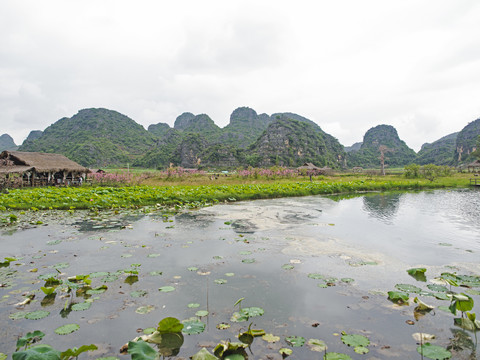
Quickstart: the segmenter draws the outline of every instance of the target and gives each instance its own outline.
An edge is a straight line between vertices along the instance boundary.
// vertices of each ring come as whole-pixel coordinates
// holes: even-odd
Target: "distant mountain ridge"
[[[337,168],[360,166],[367,168],[380,168],[380,146],[386,147],[385,162],[389,167],[401,167],[414,162],[420,163],[453,164],[469,161],[476,148],[476,140],[480,131],[480,119],[468,124],[462,131],[444,137],[430,144],[424,144],[418,155],[400,139],[395,128],[390,125],[379,125],[368,130],[365,134],[362,142],[344,148],[335,137],[323,131],[318,124],[300,115],[293,113],[258,114],[250,107],[239,107],[232,112],[229,124],[223,128],[218,127],[208,115],[185,112],[178,116],[172,129],[167,123],[151,124],[147,130],[130,118],[115,111],[101,108],[83,109],[70,118],[62,118],[42,131],[32,131],[18,150],[61,153],[85,166],[98,167],[109,165],[129,165],[156,168],[164,168],[169,166],[196,167],[281,166],[295,167],[309,161],[318,166]],[[10,136],[5,133],[0,139],[5,139],[7,146],[15,145]]]
[[[8,134],[4,134],[0,136],[0,152],[6,150],[16,150],[18,147],[15,143],[12,137]]]

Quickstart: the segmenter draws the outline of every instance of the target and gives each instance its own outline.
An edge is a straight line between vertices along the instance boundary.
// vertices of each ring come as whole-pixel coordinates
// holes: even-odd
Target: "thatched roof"
[[[478,159],[473,162],[467,165],[469,167],[480,167],[480,159]]]
[[[0,155],[0,160],[7,159],[12,161],[14,165],[0,166],[0,172],[5,173],[23,173],[23,172],[35,169],[36,172],[59,172],[63,171],[72,172],[88,172],[88,169],[60,154],[31,152],[7,151],[3,151]]]
[[[312,163],[304,163],[303,165],[297,168],[297,169],[302,170],[300,169],[313,170],[320,170],[322,169],[316,166]]]

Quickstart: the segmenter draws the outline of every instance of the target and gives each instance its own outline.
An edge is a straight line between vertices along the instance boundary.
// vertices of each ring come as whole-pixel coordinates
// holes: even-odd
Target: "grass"
[[[180,206],[197,207],[227,201],[232,201],[328,194],[352,193],[374,191],[412,190],[442,188],[469,187],[469,174],[456,174],[450,177],[444,177],[431,181],[424,179],[409,179],[396,175],[382,176],[342,175],[314,178],[311,183],[308,177],[284,178],[244,178],[237,176],[221,176],[216,179],[208,174],[198,174],[176,178],[165,178],[152,173],[146,176],[142,174],[141,184],[133,186],[99,186],[32,188],[16,189],[0,196],[0,210],[51,209],[103,209],[137,207],[152,205],[163,206]]]

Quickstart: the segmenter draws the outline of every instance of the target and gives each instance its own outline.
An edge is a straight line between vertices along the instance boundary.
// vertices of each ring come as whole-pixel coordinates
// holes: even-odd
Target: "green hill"
[[[16,150],[18,147],[11,136],[7,134],[4,134],[0,136],[0,152],[6,150]]]
[[[454,156],[454,164],[467,163],[473,161],[476,157],[471,154],[476,150],[477,144],[478,136],[480,136],[480,118],[476,120],[471,122],[462,129],[458,134],[456,140]]]
[[[410,148],[400,139],[396,130],[393,126],[387,125],[379,125],[370,129],[366,132],[361,146],[359,150],[349,152],[347,158],[347,163],[349,167],[359,166],[369,168],[380,168],[380,146],[386,146],[388,149],[385,155],[385,164],[391,167],[402,167],[415,161],[416,154],[414,150]]]
[[[271,166],[275,165],[296,167],[308,162],[314,163],[317,166],[321,167],[325,166],[336,168],[343,166],[343,162],[345,155],[342,145],[334,138],[330,135],[325,133],[318,125],[307,119],[291,113],[284,113],[271,115],[275,119],[255,142],[246,152],[245,161],[248,165],[257,166]]]
[[[140,125],[126,116],[115,111],[99,108],[95,108],[81,110],[71,118],[63,118],[46,128],[42,135],[38,138],[22,145],[19,150],[26,151],[59,153],[85,166],[95,167],[115,164],[124,165],[131,163],[137,158],[145,154],[155,144],[155,138]]]
[[[456,140],[458,133],[453,133],[431,143],[426,143],[422,145],[421,150],[417,154],[416,158],[414,162],[420,165],[430,164],[441,165],[451,165],[453,161],[453,157],[455,149]]]

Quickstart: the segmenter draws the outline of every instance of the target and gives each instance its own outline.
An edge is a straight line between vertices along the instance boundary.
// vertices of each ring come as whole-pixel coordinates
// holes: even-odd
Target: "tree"
[[[381,170],[382,176],[385,176],[385,153],[389,152],[393,152],[395,150],[388,148],[388,147],[384,145],[380,145],[379,147],[380,155]]]

